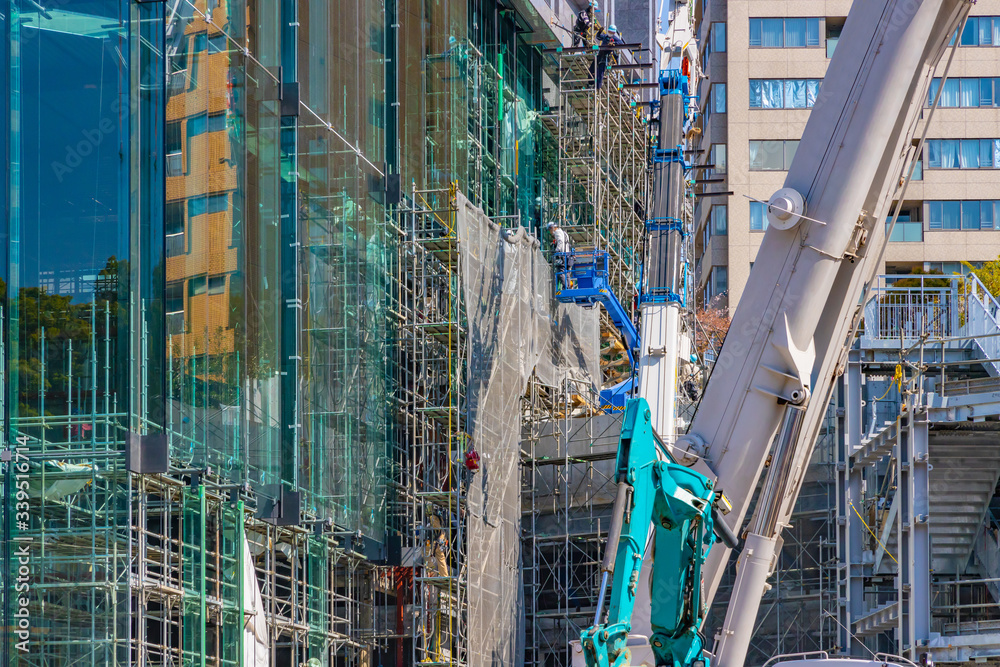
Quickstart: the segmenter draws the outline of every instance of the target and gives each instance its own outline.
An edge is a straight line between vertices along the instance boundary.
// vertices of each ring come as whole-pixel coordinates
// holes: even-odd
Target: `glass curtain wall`
[[[130,117],[150,100],[134,94],[131,81],[143,79],[147,53],[137,47],[144,11],[123,0],[82,0],[45,9],[36,2],[9,0],[0,7],[0,24],[6,36],[0,55],[6,88],[0,122],[0,143],[5,153],[4,185],[0,189],[5,208],[0,284],[4,363],[2,371],[5,445],[19,447],[16,460],[4,465],[4,656],[10,663],[69,664],[82,657],[102,663],[121,659],[128,634],[127,592],[123,584],[128,559],[119,539],[129,523],[123,504],[129,488],[119,451],[130,403],[128,380],[131,275],[130,234],[131,206]],[[29,597],[15,593],[16,580],[28,587]],[[18,618],[25,618],[30,631],[19,633]]]
[[[308,509],[333,518],[337,525],[382,541],[385,516],[385,485],[391,381],[387,295],[395,239],[387,235],[384,173],[386,160],[385,36],[383,3],[370,0],[346,0],[332,4],[324,0],[302,0],[298,3],[299,37],[298,67],[301,95],[297,145],[298,226],[302,245],[300,264],[303,323],[300,335],[303,391],[299,458]]]

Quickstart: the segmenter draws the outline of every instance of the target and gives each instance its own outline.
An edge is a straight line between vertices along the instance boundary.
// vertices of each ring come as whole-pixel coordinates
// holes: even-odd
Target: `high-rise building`
[[[696,229],[697,284],[701,302],[736,309],[767,225],[764,202],[781,187],[814,103],[822,93],[822,84],[850,8],[850,0],[775,3],[764,0],[697,0],[704,77],[698,93],[702,110],[701,163],[716,165],[709,172],[704,192],[732,192],[728,196],[700,197]],[[958,40],[958,48],[904,200],[898,204],[899,216],[886,250],[884,271],[891,274],[921,271],[961,272],[963,260],[972,263],[997,259],[1000,252],[1000,183],[996,177],[1000,164],[1000,57],[1000,1],[980,0]],[[926,121],[929,102],[914,136],[921,137]],[[939,77],[947,61],[946,57],[938,69]]]

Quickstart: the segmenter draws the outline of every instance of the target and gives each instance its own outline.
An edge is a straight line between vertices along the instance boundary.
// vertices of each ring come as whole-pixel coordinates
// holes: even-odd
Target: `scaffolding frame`
[[[610,284],[630,314],[634,314],[634,301],[639,277],[652,170],[648,124],[637,96],[631,93],[625,71],[613,67],[620,52],[609,53],[595,47],[591,49],[555,49],[554,77],[558,88],[556,113],[542,117],[558,141],[558,169],[557,220],[577,246],[608,251]],[[602,85],[598,89],[595,74],[601,68],[603,59],[607,59]]]
[[[568,379],[559,386],[549,386],[532,376],[522,404],[522,460],[525,507],[523,531],[527,646],[525,666],[571,666],[570,642],[578,640],[581,632],[592,623],[599,590],[599,568],[609,525],[615,481],[613,470],[621,418],[595,412],[590,406],[598,404],[589,387]],[[592,448],[597,441],[604,447]]]
[[[404,378],[400,385],[406,444],[405,495],[408,507],[407,543],[418,554],[413,561],[413,662],[422,664],[460,667],[468,663],[467,613],[468,599],[466,563],[465,494],[458,466],[468,438],[462,426],[466,387],[465,373],[468,345],[460,272],[455,185],[447,191],[412,191],[406,209],[401,211],[400,273],[400,339]]]

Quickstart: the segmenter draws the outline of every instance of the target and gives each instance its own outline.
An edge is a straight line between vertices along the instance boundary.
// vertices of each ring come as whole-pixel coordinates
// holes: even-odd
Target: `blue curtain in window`
[[[976,140],[961,140],[959,143],[959,167],[963,169],[975,169],[979,168],[979,142]]]
[[[993,139],[992,142],[993,157],[992,164],[995,168],[1000,168],[1000,139]]]
[[[807,107],[810,108],[814,107],[817,100],[820,87],[820,80],[806,80],[806,97]]]
[[[713,207],[711,211],[712,217],[712,236],[723,236],[727,234],[727,209],[726,205],[718,205]]]
[[[996,46],[1000,46],[1000,20],[994,19],[992,22],[992,39],[991,44]]]
[[[759,202],[751,202],[750,203],[750,231],[762,231],[766,229],[765,205]]]
[[[941,229],[943,226],[943,221],[942,202],[938,201],[930,201],[928,204],[928,225],[930,229]]]
[[[762,99],[762,82],[759,80],[755,80],[751,79],[749,82],[749,98],[750,108],[762,108],[763,104]]]
[[[993,106],[993,79],[989,78],[980,79],[980,106]]]
[[[980,100],[979,93],[980,92],[979,79],[960,79],[961,103],[961,107],[979,107]],[[950,81],[946,83],[946,93],[947,91],[947,84],[952,82]]]
[[[799,79],[793,80],[786,80],[784,88],[784,98],[785,108],[793,108],[798,109],[807,107],[806,81]]]
[[[956,107],[960,106],[960,91],[958,79],[949,79],[945,83],[940,102],[940,107]]]
[[[978,24],[978,43],[982,46],[988,46],[992,44],[992,20],[988,17],[980,17],[977,22]]]
[[[764,47],[783,47],[784,19],[761,19],[761,45]]]
[[[817,47],[820,45],[819,30],[819,18],[811,18],[806,20],[806,46],[813,47]]]
[[[960,229],[961,213],[961,202],[957,201],[945,201],[941,203],[942,214],[941,217],[942,225],[942,229],[951,230],[955,230]]]
[[[761,142],[757,141],[749,141],[749,166],[750,170],[759,170],[763,168],[760,146]]]
[[[959,168],[960,161],[959,156],[959,140],[948,139],[939,141],[940,147],[940,168],[945,169],[952,169]]]
[[[927,105],[932,106],[933,104],[939,88],[940,88],[940,78],[934,78],[931,83],[928,94],[928,98]]]
[[[993,168],[993,142],[990,140],[979,140],[979,168]]]
[[[762,19],[750,19],[749,26],[749,30],[750,34],[749,39],[749,46],[754,47],[758,47],[762,46]]]
[[[941,168],[941,153],[940,142],[936,140],[929,140],[926,142],[927,148],[927,158],[928,168],[934,169]]]
[[[806,19],[795,19],[789,18],[785,20],[784,47],[804,47],[806,44]]]
[[[726,113],[726,86],[723,82],[719,84],[714,84],[713,88],[715,92],[714,99],[714,111],[717,113]]]
[[[961,204],[961,221],[962,229],[971,230],[978,230],[980,227],[980,201],[963,201]]]
[[[769,109],[777,109],[784,108],[783,99],[783,82],[780,80],[762,80],[762,108]]]
[[[983,201],[981,204],[981,223],[980,228],[985,230],[988,229],[993,229],[994,211],[995,202],[991,201]]]

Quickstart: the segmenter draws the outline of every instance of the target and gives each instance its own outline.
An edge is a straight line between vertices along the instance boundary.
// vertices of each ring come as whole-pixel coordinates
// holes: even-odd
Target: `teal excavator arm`
[[[712,481],[692,469],[675,463],[659,441],[651,425],[651,411],[645,399],[638,398],[628,401],[616,459],[617,493],[605,556],[601,566],[602,578],[595,624],[582,633],[581,639],[587,667],[628,667],[631,655],[626,646],[641,568],[651,525],[655,527],[651,604],[652,635],[650,642],[658,665],[670,667],[709,667],[700,631],[705,612],[702,596],[702,565],[709,549],[717,541],[714,531],[723,521],[715,521],[718,495]],[[605,623],[601,619],[609,576],[612,580],[609,612]],[[729,531],[721,536],[726,543],[737,541]]]

